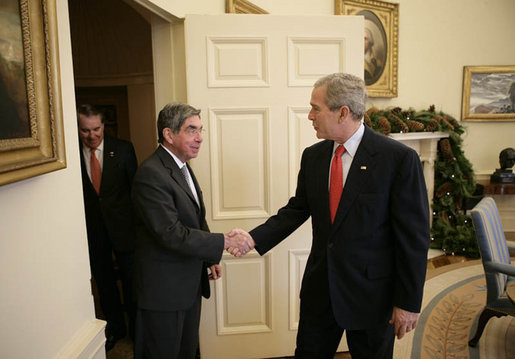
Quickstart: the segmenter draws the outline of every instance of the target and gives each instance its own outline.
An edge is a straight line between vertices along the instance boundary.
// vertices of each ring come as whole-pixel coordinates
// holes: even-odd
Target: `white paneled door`
[[[207,210],[207,219],[212,232],[227,232],[236,227],[250,230],[274,214],[294,194],[301,153],[305,147],[317,141],[311,122],[307,118],[312,85],[321,76],[335,72],[345,72],[363,76],[363,18],[347,16],[310,16],[232,15],[198,15],[186,16],[185,33],[188,103],[200,109],[204,126],[207,130],[199,157],[191,163],[203,189]],[[307,222],[278,246],[261,258],[255,251],[238,260],[225,253],[222,261],[223,277],[212,284],[212,299],[203,302],[200,337],[202,359],[263,358],[293,355],[299,315],[299,288],[311,245],[311,223]],[[339,348],[347,348],[344,341]]]

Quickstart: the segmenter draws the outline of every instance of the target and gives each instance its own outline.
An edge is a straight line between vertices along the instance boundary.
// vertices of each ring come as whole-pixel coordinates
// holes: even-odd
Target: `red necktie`
[[[102,174],[100,164],[95,154],[96,148],[91,148],[90,156],[91,178],[92,183],[95,190],[98,195],[100,191],[101,177]]]
[[[340,145],[336,148],[331,167],[331,174],[329,190],[329,201],[330,207],[331,223],[333,223],[339,204],[341,196],[343,189],[343,173],[341,157],[345,150],[344,145]]]

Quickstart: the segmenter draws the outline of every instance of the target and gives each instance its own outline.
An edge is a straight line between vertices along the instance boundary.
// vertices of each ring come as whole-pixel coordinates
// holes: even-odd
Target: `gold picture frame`
[[[462,108],[462,120],[467,121],[515,121],[515,65],[511,66],[464,66]]]
[[[246,0],[226,0],[226,13],[245,14],[269,14],[267,11]]]
[[[66,166],[58,50],[56,5],[54,0],[31,1],[27,0],[7,0],[3,6],[11,12],[9,32],[0,28],[0,38],[10,46],[0,48],[0,75],[2,90],[0,97],[0,107],[9,109],[0,122],[0,186],[67,167]]]
[[[335,15],[362,15],[365,19],[365,43],[364,48],[367,53],[365,55],[365,71],[364,78],[367,85],[368,97],[381,97],[390,98],[397,97],[398,93],[398,48],[399,4],[373,0],[335,0]]]

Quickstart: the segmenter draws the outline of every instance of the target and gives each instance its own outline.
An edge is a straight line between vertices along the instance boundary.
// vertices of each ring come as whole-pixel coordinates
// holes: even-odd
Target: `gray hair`
[[[365,105],[367,98],[367,94],[365,84],[363,80],[353,75],[344,73],[334,73],[321,78],[314,83],[314,87],[326,86],[326,97],[325,101],[330,110],[334,111],[338,110],[341,106],[348,106],[355,120],[361,120],[365,112]]]
[[[163,130],[169,127],[174,134],[178,134],[180,130],[186,119],[192,116],[199,115],[201,111],[187,104],[181,103],[169,103],[159,112],[157,124],[158,130],[158,142],[162,144],[164,140],[163,135]]]

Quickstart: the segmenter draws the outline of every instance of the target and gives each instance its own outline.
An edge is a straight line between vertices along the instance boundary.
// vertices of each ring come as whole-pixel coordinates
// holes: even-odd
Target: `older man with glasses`
[[[202,296],[209,299],[210,291],[208,279],[219,279],[222,273],[219,263],[224,249],[237,248],[242,254],[252,249],[247,235],[241,234],[231,236],[220,233],[210,233],[205,217],[206,213],[201,190],[192,169],[186,162],[197,157],[203,140],[202,133],[203,129],[199,110],[182,103],[173,103],[165,106],[159,113],[158,124],[159,147],[140,167],[135,177],[133,188],[133,199],[139,221],[136,254],[136,284],[138,308],[136,326],[135,358],[194,358],[198,349],[198,333]]]

